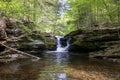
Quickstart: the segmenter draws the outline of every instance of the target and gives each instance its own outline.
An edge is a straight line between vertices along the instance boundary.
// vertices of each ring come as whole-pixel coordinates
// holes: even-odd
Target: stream
[[[69,46],[69,45],[64,46],[66,47],[61,47],[61,46],[60,42],[58,42],[56,51],[46,51],[41,54],[36,54],[42,59],[38,60],[24,59],[15,61],[10,63],[2,64],[1,62],[0,67],[0,80],[119,80],[120,78],[120,64],[108,61],[93,59],[87,58],[88,54],[81,53],[69,52],[68,53],[67,49],[62,49],[67,47],[65,46]],[[56,40],[60,41],[60,38],[61,37],[57,37],[58,39]],[[67,44],[69,43],[69,39],[67,42]]]
[[[119,80],[120,78],[120,64],[111,62],[109,62],[101,60],[91,59],[87,58],[85,54],[74,55],[74,53],[66,52],[53,52],[49,53],[43,53],[43,55],[41,55],[41,59],[37,61],[35,61],[28,59],[20,60],[5,64],[0,64],[0,80]],[[70,54],[72,55],[68,55],[68,53]]]
[[[33,55],[40,57],[40,59],[38,58],[37,60],[33,59],[19,59],[12,62],[4,63],[0,63],[0,80],[120,80],[120,63],[109,61],[99,59],[89,58],[87,53],[73,52],[69,52],[68,49],[70,44],[69,43],[69,38],[66,42],[66,46],[61,45],[60,39],[64,37],[61,36],[56,36],[57,43],[57,47],[55,51],[45,51],[43,52],[39,51],[35,54]],[[63,17],[62,15],[64,15],[67,10],[71,10],[70,6],[68,4],[68,0],[58,0],[60,5],[59,4],[58,16]],[[48,4],[54,6],[52,3],[49,3],[50,0],[46,0],[45,4],[47,5]],[[13,32],[11,31],[8,33],[13,34]],[[6,35],[5,29],[3,33]],[[13,36],[13,40],[15,38],[16,40],[16,37]],[[10,25],[10,29],[11,27],[15,28],[14,27]],[[19,31],[22,33],[25,33],[21,31]],[[74,6],[78,6],[80,5],[76,5]],[[107,30],[110,32],[112,32],[108,30],[110,29]],[[28,0],[29,3],[30,0]],[[60,24],[62,22],[61,20]],[[33,39],[31,38],[30,38],[31,40]],[[83,8],[84,10],[84,5]],[[14,19],[13,22],[14,24]],[[106,39],[106,34],[105,37]],[[26,40],[26,35],[25,38]],[[116,35],[115,38],[116,40]],[[72,0],[74,1],[76,0]],[[16,31],[15,33],[17,33]],[[100,39],[102,39],[101,37]],[[3,51],[2,49],[1,51]],[[38,57],[34,57],[36,58]],[[103,36],[104,38],[104,35]],[[24,39],[24,36],[23,37]],[[42,36],[41,37],[42,39]],[[109,36],[108,37],[109,39]],[[99,40],[99,37],[98,38]],[[21,41],[21,38],[20,39]],[[39,52],[41,53],[38,53]]]

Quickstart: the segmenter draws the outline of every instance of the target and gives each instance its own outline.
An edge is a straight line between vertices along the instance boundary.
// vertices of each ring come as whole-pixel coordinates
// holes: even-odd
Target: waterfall
[[[69,43],[70,39],[68,39],[66,43],[68,44],[64,47],[62,47],[60,40],[60,39],[64,37],[62,36],[56,36],[57,40],[57,47],[56,52],[62,52],[67,51],[70,44]]]
[[[68,4],[68,0],[59,0],[60,7],[59,8],[58,15],[62,15],[66,12],[64,11],[71,10],[70,6]]]

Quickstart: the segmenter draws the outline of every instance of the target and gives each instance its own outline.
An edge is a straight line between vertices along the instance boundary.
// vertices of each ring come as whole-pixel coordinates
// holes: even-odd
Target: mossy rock
[[[80,30],[74,31],[64,37],[71,37],[71,41],[70,42],[71,44],[69,48],[70,51],[76,51],[85,52],[89,52],[103,50],[114,44],[116,44],[115,40],[116,41],[119,41],[120,40],[120,36],[119,31],[120,33],[120,28],[114,28],[110,29],[106,29],[92,30]]]
[[[45,44],[43,41],[39,40],[35,40],[35,41],[27,43],[23,43],[20,48],[20,50],[25,51],[34,51],[32,50],[37,51],[35,50],[39,51],[42,51],[46,49]]]
[[[47,37],[45,37],[45,41],[46,49],[49,50],[56,50],[56,42],[55,38]]]

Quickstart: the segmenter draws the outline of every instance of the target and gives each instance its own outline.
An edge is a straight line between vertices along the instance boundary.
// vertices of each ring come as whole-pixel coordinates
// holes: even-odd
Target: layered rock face
[[[80,30],[74,31],[64,37],[71,37],[71,44],[69,48],[69,52],[70,51],[85,52],[90,53],[90,57],[103,56],[115,56],[119,57],[118,56],[120,57],[120,45],[119,47],[120,43],[120,28],[110,28],[112,29],[108,29],[92,30]]]
[[[23,22],[20,22],[16,20],[11,18],[3,17],[4,18],[0,18],[0,62],[6,62],[15,60],[21,56],[23,57],[32,57],[29,54],[30,54],[32,50],[34,53],[39,52],[39,55],[42,51],[47,50],[53,50],[57,47],[56,46],[55,38],[49,34],[44,33],[39,31],[33,31],[33,27],[35,27],[35,25],[31,25],[34,23],[28,22],[27,24]],[[24,56],[23,56],[24,52],[27,52],[28,52],[28,54],[27,56],[26,53],[25,54]]]

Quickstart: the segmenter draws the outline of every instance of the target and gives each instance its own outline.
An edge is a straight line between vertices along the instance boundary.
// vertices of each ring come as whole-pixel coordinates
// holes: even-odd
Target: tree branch
[[[15,49],[8,46],[2,43],[0,43],[1,45],[9,49],[10,50],[14,51],[21,54],[26,55],[33,58],[37,59],[41,59],[39,57],[26,53]]]

